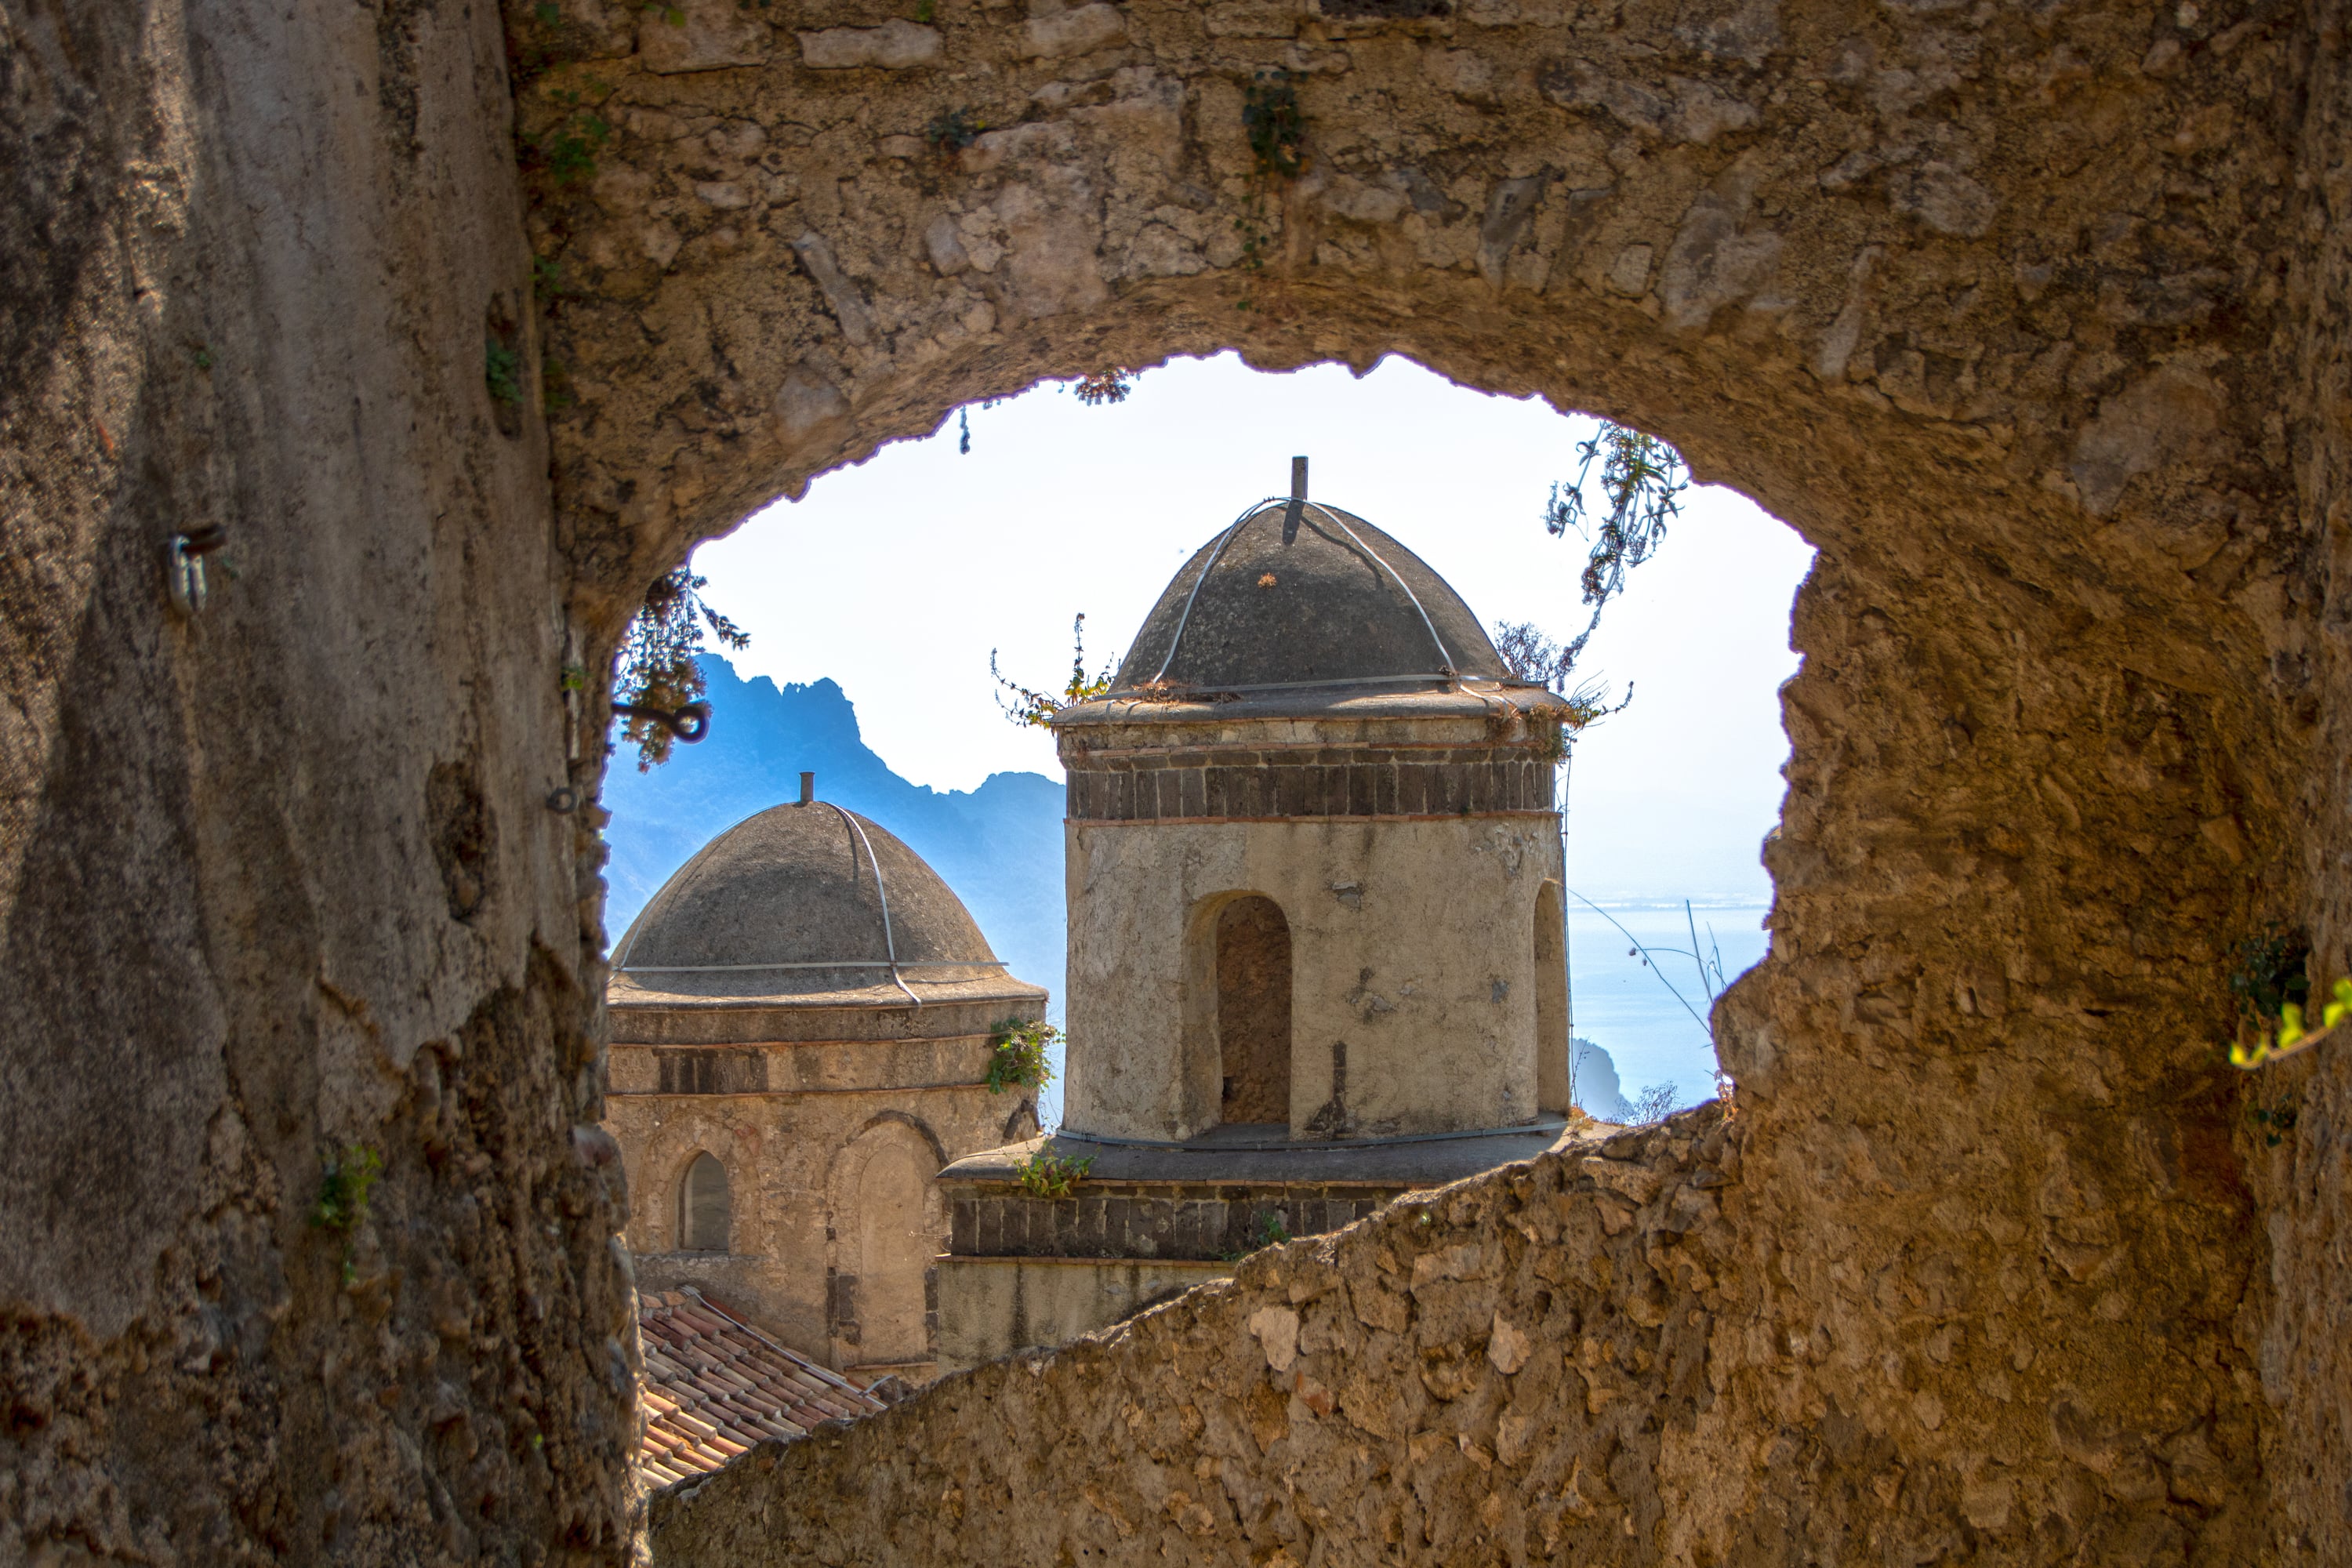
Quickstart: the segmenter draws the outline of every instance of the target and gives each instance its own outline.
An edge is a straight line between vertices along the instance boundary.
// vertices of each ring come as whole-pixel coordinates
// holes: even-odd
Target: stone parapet
[[[1116,1324],[1198,1286],[1231,1276],[1232,1263],[1166,1259],[1003,1258],[950,1257],[940,1258],[937,1279],[941,1308],[938,1370],[942,1373],[966,1370],[1021,1350],[1058,1345]]]

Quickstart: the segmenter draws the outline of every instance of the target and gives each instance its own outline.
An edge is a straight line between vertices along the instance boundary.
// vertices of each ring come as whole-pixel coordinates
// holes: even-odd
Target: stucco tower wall
[[[1562,876],[1559,815],[1533,812],[1420,820],[1377,819],[1066,826],[1069,1054],[1064,1130],[1080,1134],[1171,1140],[1192,1137],[1218,1121],[1219,1088],[1213,1002],[1204,1010],[1197,965],[1216,907],[1230,895],[1254,893],[1274,900],[1289,923],[1293,956],[1290,1129],[1302,1137],[1334,1098],[1336,1047],[1345,1045],[1344,1116],[1318,1122],[1314,1133],[1416,1133],[1515,1124],[1538,1114],[1533,931],[1540,886]]]

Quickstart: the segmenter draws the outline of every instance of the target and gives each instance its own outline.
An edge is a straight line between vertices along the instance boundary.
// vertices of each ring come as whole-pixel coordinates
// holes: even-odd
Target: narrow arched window
[[[1221,1062],[1221,1120],[1227,1123],[1288,1123],[1290,1120],[1292,943],[1286,921],[1278,905],[1265,896],[1251,894],[1233,900],[1218,912],[1214,931],[1217,1037]]]
[[[730,1189],[726,1169],[712,1154],[698,1153],[688,1167],[680,1188],[679,1250],[721,1252],[730,1250]]]

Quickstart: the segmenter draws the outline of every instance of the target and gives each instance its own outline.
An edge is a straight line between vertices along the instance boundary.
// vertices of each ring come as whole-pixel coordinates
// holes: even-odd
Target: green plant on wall
[[[1250,271],[1262,271],[1272,239],[1265,220],[1267,194],[1279,183],[1296,178],[1306,167],[1305,121],[1294,78],[1286,68],[1258,72],[1244,90],[1241,120],[1253,161],[1253,174],[1242,210],[1234,226],[1241,243],[1241,264]],[[1239,309],[1255,309],[1255,300],[1245,297],[1235,303]]]
[[[2294,1129],[2298,1120],[2298,1110],[2284,1100],[2270,1107],[2252,1106],[2248,1107],[2248,1119],[2262,1135],[2266,1147],[2278,1147],[2285,1136]]]
[[[1047,1023],[1009,1019],[1000,1023],[991,1037],[992,1053],[985,1082],[991,1093],[997,1093],[1014,1087],[1039,1089],[1051,1081],[1053,1075],[1047,1053],[1050,1047],[1063,1038],[1061,1030]]]
[[[350,1285],[357,1277],[352,1236],[367,1218],[372,1193],[383,1172],[383,1162],[376,1151],[364,1145],[353,1145],[324,1163],[320,1191],[310,1215],[311,1226],[336,1233],[343,1238],[341,1272],[344,1284]]]
[[[495,335],[486,337],[485,378],[487,389],[495,402],[510,405],[520,403],[522,395],[520,374],[520,351]]]
[[[2329,989],[2315,1028],[2307,1013],[2314,986],[2309,972],[2310,945],[2304,934],[2275,925],[2242,940],[2234,948],[2228,986],[2239,1014],[2239,1029],[2228,1053],[2231,1065],[2249,1070],[2317,1045],[2352,1015],[2352,978],[2338,978]]]
[[[1070,1196],[1095,1163],[1092,1155],[1073,1159],[1058,1155],[1043,1147],[1014,1167],[1016,1179],[1025,1195],[1044,1199],[1057,1199]]]
[[[966,106],[944,111],[931,121],[926,128],[925,138],[934,151],[943,155],[960,152],[972,144],[989,127],[976,108]]]
[[[1259,72],[1244,89],[1242,117],[1245,136],[1259,174],[1265,176],[1294,177],[1302,172],[1305,164],[1303,116],[1292,74],[1286,69]]]
[[[1286,1243],[1293,1238],[1288,1229],[1286,1216],[1280,1209],[1270,1208],[1257,1212],[1250,1223],[1244,1244],[1240,1248],[1221,1254],[1221,1261],[1237,1263],[1255,1251]]]

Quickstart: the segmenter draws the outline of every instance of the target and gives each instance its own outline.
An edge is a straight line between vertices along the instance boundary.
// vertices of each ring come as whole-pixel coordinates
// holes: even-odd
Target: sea
[[[1712,1096],[1717,1060],[1706,1020],[1715,994],[1764,957],[1769,944],[1765,904],[1602,900],[1597,908],[1570,899],[1569,917],[1571,1036],[1608,1052],[1618,1092],[1630,1103],[1644,1087],[1672,1084],[1677,1110]],[[1607,1107],[1581,1100],[1593,1113],[1607,1116]]]

